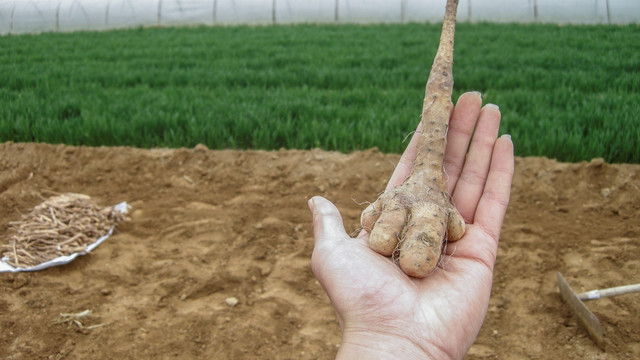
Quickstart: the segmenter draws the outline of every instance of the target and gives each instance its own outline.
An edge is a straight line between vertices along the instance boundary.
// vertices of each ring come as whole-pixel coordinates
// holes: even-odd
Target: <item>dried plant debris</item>
[[[92,317],[92,310],[86,310],[76,313],[60,313],[60,318],[55,322],[58,323],[74,324],[81,330],[91,330],[105,325],[105,323],[101,323],[92,325],[86,325],[87,319]]]
[[[89,196],[81,194],[67,193],[47,199],[38,205],[29,213],[22,216],[20,220],[9,223],[6,231],[1,235],[0,240],[3,262],[17,268],[25,268],[32,267],[59,257],[87,251],[87,247],[111,232],[116,223],[124,219],[124,213],[115,206],[107,207],[100,207],[94,204]]]

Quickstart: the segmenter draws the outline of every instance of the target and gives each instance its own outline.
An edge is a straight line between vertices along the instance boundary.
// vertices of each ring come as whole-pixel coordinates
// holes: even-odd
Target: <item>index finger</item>
[[[449,193],[453,192],[464,165],[471,137],[473,133],[480,111],[482,104],[482,98],[480,92],[468,92],[463,94],[459,97],[450,120],[447,136],[447,143],[443,163],[445,172],[447,176],[447,189]]]

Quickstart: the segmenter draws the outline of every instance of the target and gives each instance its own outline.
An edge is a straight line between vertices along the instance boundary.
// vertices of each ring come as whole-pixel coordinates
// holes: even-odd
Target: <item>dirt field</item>
[[[356,230],[362,202],[374,199],[390,174],[399,156],[367,151],[347,155],[320,151],[210,151],[205,148],[144,150],[128,148],[95,148],[5,143],[0,145],[0,230],[54,192],[76,192],[90,195],[99,205],[112,205],[125,200],[133,206],[130,221],[120,224],[115,235],[91,253],[65,266],[34,273],[0,274],[0,359],[332,359],[340,345],[339,329],[330,303],[310,270],[312,230],[306,199],[320,194],[335,202],[342,212],[348,231]],[[605,352],[596,347],[558,295],[555,277],[560,270],[576,292],[640,282],[640,165],[611,165],[598,161],[571,165],[542,158],[518,158],[510,208],[503,229],[492,297],[486,322],[466,359],[640,359],[640,294],[630,294],[586,303],[603,323],[607,341]],[[81,318],[79,324],[61,321],[60,313],[76,313],[91,309],[92,316]],[[234,307],[225,302],[231,296],[240,300]]]

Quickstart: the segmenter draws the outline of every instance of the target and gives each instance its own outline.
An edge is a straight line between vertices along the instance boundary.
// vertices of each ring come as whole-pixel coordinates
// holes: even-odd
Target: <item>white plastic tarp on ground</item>
[[[67,264],[74,260],[79,256],[88,254],[105,241],[111,236],[115,228],[114,224],[106,234],[100,237],[94,242],[88,245],[84,251],[72,253],[68,255],[60,256],[34,266],[22,267],[15,267],[10,264],[8,256],[0,258],[0,273],[7,272],[23,272],[43,270],[50,267],[59,266]],[[113,210],[125,214],[131,209],[130,205],[125,201],[113,206]]]

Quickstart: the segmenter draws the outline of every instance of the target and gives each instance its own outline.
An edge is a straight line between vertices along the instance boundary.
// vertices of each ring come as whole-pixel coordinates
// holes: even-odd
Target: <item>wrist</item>
[[[429,344],[420,344],[408,338],[390,334],[380,334],[365,330],[358,331],[346,331],[343,333],[342,340],[336,359],[338,360],[361,359],[401,359],[406,360],[417,359],[424,360],[429,359],[436,360],[452,358],[449,355]]]

